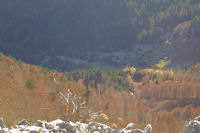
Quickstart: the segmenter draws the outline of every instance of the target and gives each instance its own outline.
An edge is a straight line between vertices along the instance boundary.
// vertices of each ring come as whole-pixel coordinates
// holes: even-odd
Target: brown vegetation
[[[110,125],[111,127],[118,128],[123,127],[130,122],[134,122],[138,128],[143,128],[147,124],[152,124],[154,133],[167,133],[178,132],[183,126],[185,122],[198,115],[200,115],[200,81],[199,64],[198,64],[187,70],[162,70],[150,69],[142,70],[141,73],[145,74],[141,81],[135,82],[133,84],[136,91],[133,96],[125,91],[117,91],[112,87],[107,88],[105,92],[101,94],[101,84],[97,84],[97,89],[91,89],[90,96],[88,100],[87,107],[90,108],[95,107],[95,111],[102,111],[102,113],[96,116],[88,117],[85,121],[95,120]],[[5,57],[0,63],[0,115],[4,118],[7,125],[12,125],[24,118],[34,123],[38,119],[42,119],[48,121],[62,117],[59,111],[59,98],[56,92],[56,87],[51,78],[55,77],[58,82],[61,83],[61,90],[64,94],[69,89],[79,96],[84,97],[87,88],[84,84],[82,80],[76,82],[68,81],[60,81],[62,74],[42,67],[32,66],[23,63],[21,68],[12,58]],[[32,79],[34,81],[36,89],[28,89],[25,84],[28,79]],[[102,75],[103,78],[106,75]]]

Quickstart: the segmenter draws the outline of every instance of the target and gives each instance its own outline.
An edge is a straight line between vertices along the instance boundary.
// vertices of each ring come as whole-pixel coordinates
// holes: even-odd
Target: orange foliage
[[[111,87],[106,89],[106,90],[102,95],[101,90],[102,89],[100,84],[97,85],[97,90],[93,89],[87,106],[89,108],[95,107],[95,111],[102,111],[101,117],[96,118],[97,121],[110,125],[111,127],[118,128],[125,127],[130,122],[134,122],[138,128],[144,128],[148,124],[152,124],[154,133],[168,133],[177,132],[181,129],[186,121],[200,114],[200,78],[199,73],[192,73],[188,71],[179,70],[175,72],[171,70],[162,72],[154,70],[145,70],[146,75],[141,82],[133,83],[136,91],[134,95],[128,93],[123,91],[120,92]],[[42,68],[40,67],[23,64],[23,70],[11,59],[6,57],[0,64],[0,107],[0,116],[4,117],[5,121],[8,125],[13,125],[23,118],[24,118],[31,122],[34,122],[38,119],[46,120],[48,121],[62,117],[59,111],[59,100],[57,96],[55,87],[50,77],[53,76],[61,83],[61,90],[63,93],[68,89],[79,96],[83,96],[86,87],[82,81],[74,82],[71,81],[65,82],[60,81],[61,73],[51,71],[45,75],[41,72]],[[32,78],[37,86],[37,90],[31,90],[25,87],[26,80]],[[158,73],[157,81],[149,78],[150,76]],[[34,68],[34,73],[29,70]],[[163,80],[163,76],[168,77]],[[104,74],[101,78],[105,78]]]

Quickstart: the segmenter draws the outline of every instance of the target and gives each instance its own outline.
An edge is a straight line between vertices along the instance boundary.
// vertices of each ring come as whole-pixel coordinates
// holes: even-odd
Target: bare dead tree
[[[82,122],[86,120],[87,118],[91,116],[96,115],[102,112],[103,111],[94,112],[94,111],[97,106],[95,106],[89,109],[86,105],[87,101],[73,93],[72,93],[70,89],[68,89],[66,93],[62,93],[61,90],[61,84],[58,82],[57,82],[55,78],[54,78],[53,82],[55,83],[57,87],[56,88],[57,94],[59,98],[60,106],[59,105],[59,110],[63,119],[66,120],[74,120],[74,119],[78,120]],[[67,107],[67,110],[64,110],[63,107]],[[74,118],[77,117],[79,118]]]

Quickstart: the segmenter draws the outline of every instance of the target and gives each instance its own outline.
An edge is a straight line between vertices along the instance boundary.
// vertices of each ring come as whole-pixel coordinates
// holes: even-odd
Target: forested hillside
[[[159,41],[163,41],[166,34],[171,31],[180,23],[194,19],[194,20],[198,19],[200,10],[200,2],[197,0],[172,0],[174,1],[168,0],[130,0],[128,4],[130,8],[131,19],[134,29],[138,29],[135,31],[137,32],[137,36],[136,40],[148,43]]]
[[[0,115],[4,118],[7,125],[16,125],[16,122],[24,118],[32,123],[39,119],[50,121],[59,118],[68,121],[80,121],[86,123],[93,121],[101,122],[114,128],[121,128],[132,122],[136,123],[136,128],[142,129],[148,124],[152,125],[154,133],[178,133],[186,122],[200,114],[200,26],[200,0],[16,0],[0,0]]]
[[[8,126],[15,125],[20,119],[24,118],[33,123],[40,119],[49,121],[58,118],[69,121],[81,121],[87,123],[91,121],[101,122],[110,126],[113,128],[121,128],[132,122],[136,124],[135,128],[139,128],[143,129],[147,124],[151,124],[153,128],[153,133],[171,133],[173,132],[178,133],[186,122],[200,114],[200,64],[194,65],[187,70],[170,70],[148,69],[136,70],[133,68],[124,68],[123,70],[107,71],[100,71],[92,70],[88,71],[84,70],[80,70],[62,73],[39,66],[30,65],[10,57],[7,57],[0,53],[0,86],[1,84],[0,93],[0,114],[4,119],[7,125]],[[59,90],[63,95],[68,96],[69,89],[74,97],[82,97],[82,99],[74,102],[76,104],[86,102],[83,106],[78,106],[75,114],[71,115],[72,106],[62,103],[58,91],[58,84],[60,85]],[[100,112],[92,116],[87,115],[87,111]],[[55,85],[54,77],[57,80]]]
[[[170,37],[176,26],[186,21],[193,23],[189,28],[189,33],[195,33],[195,38],[199,38],[199,25],[200,21],[199,17],[200,13],[200,0],[125,0],[121,1],[117,0],[103,0],[93,1],[89,0],[85,1],[79,0],[48,0],[44,1],[36,0],[24,0],[16,1],[0,0],[0,50],[7,55],[11,55],[29,63],[35,64],[39,64],[54,68],[61,71],[66,70],[70,70],[78,68],[85,68],[89,62],[97,62],[101,59],[96,56],[105,56],[102,54],[129,49],[134,51],[136,45],[138,45],[145,49],[145,48],[150,46],[154,49],[154,45],[159,47],[158,51],[168,48],[161,46],[166,45],[174,44],[172,40],[176,40],[176,36]],[[152,64],[152,62],[147,59],[141,59],[137,59],[144,61],[138,65],[143,67],[147,64]],[[130,65],[133,61],[128,60],[121,64],[126,65]],[[139,51],[134,57],[143,55],[145,53]],[[62,59],[58,59],[57,56],[62,57]],[[193,43],[193,39],[188,42]],[[104,60],[103,61],[105,62],[112,59]],[[157,61],[160,59],[152,59]],[[176,48],[174,52],[176,54]],[[63,61],[63,56],[65,61]]]

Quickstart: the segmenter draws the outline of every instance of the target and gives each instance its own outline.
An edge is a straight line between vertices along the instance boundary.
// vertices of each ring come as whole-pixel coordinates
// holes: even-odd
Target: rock
[[[3,126],[1,127],[0,128],[0,133],[4,133],[9,132],[13,133],[17,132],[21,133],[20,132],[38,133],[42,132],[61,133],[85,133],[89,132],[94,133],[152,133],[152,129],[151,125],[147,125],[144,131],[137,129],[132,130],[133,126],[135,125],[134,123],[130,123],[123,129],[113,129],[107,125],[96,122],[91,122],[88,124],[83,123],[79,122],[75,122],[75,123],[68,121],[70,122],[66,122],[58,119],[50,122],[42,121],[38,120],[34,125],[31,125],[24,119],[20,121],[17,126],[11,128],[7,128],[2,124]],[[193,128],[193,132],[191,133],[198,131],[198,128]],[[3,123],[3,121],[2,117],[1,119],[0,119],[2,123]]]
[[[0,127],[3,128],[5,127],[5,124],[2,117],[0,117]]]
[[[2,130],[0,130],[0,133],[6,133],[6,131]]]
[[[44,122],[40,120],[37,120],[36,124],[35,122],[35,126],[41,127],[45,128],[45,124],[48,122],[44,121]]]
[[[32,130],[33,131],[29,131],[29,133],[40,133],[40,131],[36,131]]]
[[[55,125],[57,126],[61,129],[64,129],[70,126],[68,125],[70,124],[66,124],[65,122],[61,122],[63,123],[59,123]]]
[[[73,133],[74,131],[73,132],[73,127],[74,126],[70,125],[70,123],[63,122],[61,123],[55,124],[60,128],[58,129],[63,129],[67,131],[69,133]]]
[[[29,122],[26,120],[24,119],[20,121],[17,125],[23,125],[30,126]]]
[[[136,125],[134,123],[130,123],[126,126],[125,130],[129,130],[134,129],[132,128]]]
[[[59,119],[56,120],[55,120],[45,124],[45,127],[48,129],[59,129],[58,124],[65,122]]]
[[[133,131],[132,129],[130,133],[143,133],[145,132],[139,129],[134,129]]]
[[[112,133],[121,133],[120,130],[116,129],[115,129],[110,132]]]
[[[195,118],[193,119],[195,120],[200,121],[200,116],[199,116]]]
[[[112,128],[106,125],[96,122],[90,122],[87,127],[87,129],[91,132],[96,132],[94,131],[102,133],[100,132],[109,133],[110,133],[112,129]]]
[[[94,122],[90,122],[88,125],[88,130],[93,131],[97,130],[96,129],[96,126]]]
[[[64,130],[58,129],[53,129],[49,132],[54,133],[69,133],[69,132]]]
[[[185,126],[182,132],[180,133],[200,133],[200,116],[198,117],[197,117],[192,120],[187,124]]]
[[[152,133],[152,126],[149,124],[145,127],[144,132],[145,133]]]

